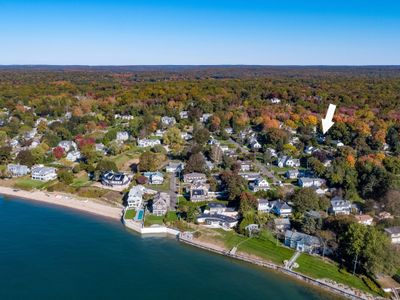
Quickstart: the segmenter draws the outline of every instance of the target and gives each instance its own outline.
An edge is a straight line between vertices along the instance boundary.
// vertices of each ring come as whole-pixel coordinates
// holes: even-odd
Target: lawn
[[[136,213],[137,212],[133,209],[128,209],[130,210],[127,210],[124,216],[124,219],[133,219],[135,217]]]
[[[174,222],[178,220],[178,216],[177,216],[176,212],[172,211],[171,211],[167,212],[167,213],[165,217],[165,221],[169,223],[170,223]]]
[[[333,280],[337,282],[345,284],[356,288],[371,293],[371,291],[366,285],[361,278],[354,276],[346,271],[339,269],[338,265],[331,262],[324,261],[320,258],[305,254],[301,254],[297,261],[300,267],[294,270],[314,278],[322,279],[325,278]]]
[[[20,178],[16,180],[13,187],[25,190],[40,189],[44,188],[50,182],[43,182],[38,180],[34,180],[27,178]]]
[[[73,183],[70,185],[77,188],[91,185],[92,181],[90,181],[87,175],[85,175],[74,179]]]
[[[146,214],[145,217],[144,223],[145,227],[148,227],[152,225],[164,225],[164,221],[163,223],[164,216],[157,216],[149,214]]]

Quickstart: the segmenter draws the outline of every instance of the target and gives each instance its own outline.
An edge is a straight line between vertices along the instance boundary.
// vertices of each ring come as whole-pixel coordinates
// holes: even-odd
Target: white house
[[[144,172],[143,175],[144,176],[148,179],[149,184],[153,184],[158,185],[163,183],[164,181],[164,177],[162,173],[160,172]]]
[[[67,154],[66,159],[69,161],[74,162],[80,159],[81,158],[81,154],[80,151],[76,150],[77,151],[72,151]]]
[[[344,145],[344,143],[339,140],[333,140],[332,139],[331,144],[337,147],[343,147]]]
[[[128,194],[127,200],[127,204],[129,208],[133,208],[137,210],[137,209],[141,208],[143,201],[143,195],[145,194],[146,190],[146,188],[145,187],[141,185],[138,185],[131,188]]]
[[[146,147],[153,147],[157,145],[161,145],[161,141],[157,139],[138,139],[137,142],[138,146],[143,148]]]
[[[170,204],[170,195],[167,193],[163,192],[159,192],[155,197],[153,200],[152,205],[152,213],[157,216],[161,216],[165,215],[169,208]]]
[[[207,122],[212,115],[213,114],[205,113],[200,117],[200,122],[205,123]]]
[[[129,184],[130,180],[130,178],[126,175],[122,173],[110,171],[106,171],[101,177],[101,182],[103,185],[110,186],[121,186]]]
[[[202,173],[198,173],[194,172],[193,173],[189,173],[184,175],[183,177],[184,183],[192,183],[196,182],[205,183],[207,180],[206,175]]]
[[[331,200],[331,204],[330,211],[335,215],[348,215],[351,213],[352,207],[351,202],[347,200],[343,200],[343,199],[339,197],[335,197]]]
[[[257,140],[254,136],[253,139],[252,137],[249,143],[251,148],[251,149],[256,150],[261,149],[262,147],[262,146]]]
[[[280,99],[276,97],[275,97],[271,99],[270,98],[270,102],[273,104],[277,104],[281,103],[281,99]]]
[[[171,126],[175,124],[176,123],[176,119],[173,117],[163,116],[161,119],[162,124],[166,126]]]
[[[275,200],[277,201],[272,201],[272,205],[273,205],[272,211],[277,215],[281,217],[289,217],[292,213],[292,208],[285,202],[281,200]]]
[[[306,153],[304,154],[308,154],[310,155],[316,151],[317,150],[316,148],[312,146],[307,146],[309,147],[306,147],[304,151]]]
[[[300,173],[299,170],[295,169],[296,170],[288,170],[285,174],[286,178],[291,179],[296,179],[298,178]]]
[[[369,226],[373,224],[373,217],[369,216],[371,215],[363,214],[359,214],[361,215],[356,215],[355,217],[357,221],[357,223],[364,225],[365,225]]]
[[[182,171],[184,168],[184,164],[181,162],[170,162],[166,167],[166,172],[171,173],[177,173],[182,172]]]
[[[261,191],[265,191],[269,189],[270,187],[269,183],[268,182],[265,178],[259,177],[254,182],[250,184],[250,188],[255,192]]]
[[[320,187],[325,184],[325,180],[320,178],[312,178],[302,177],[298,179],[298,185],[301,187]]]
[[[300,160],[298,159],[288,158],[285,163],[285,166],[288,167],[300,167]]]
[[[269,201],[265,199],[259,199],[258,202],[257,210],[263,212],[269,213],[272,210],[273,206],[273,205],[272,201]]]
[[[182,111],[179,113],[180,119],[187,119],[188,117],[188,111]]]
[[[45,167],[42,165],[36,165],[31,168],[31,177],[33,180],[37,180],[46,182],[51,180],[55,180],[57,177],[57,175],[56,168],[50,167]]]
[[[14,177],[18,177],[27,175],[30,171],[30,170],[26,165],[14,164],[8,164],[7,169],[10,174]]]
[[[64,152],[66,153],[70,151],[75,150],[77,149],[77,145],[74,141],[64,140],[62,142],[61,140],[58,144],[59,147],[63,148]]]
[[[120,142],[123,142],[128,140],[129,138],[129,133],[125,131],[120,131],[122,132],[117,132],[116,136],[116,140]]]
[[[219,228],[230,229],[236,226],[238,222],[239,221],[235,218],[229,216],[217,214],[203,214],[199,216],[196,219],[198,223],[204,224],[208,227],[213,228]]]
[[[390,237],[392,245],[393,244],[400,244],[400,226],[394,226],[396,227],[392,227],[386,228],[384,229],[387,235]]]
[[[104,154],[108,153],[107,152],[105,145],[102,143],[96,143],[95,146],[95,150],[99,152],[102,152]]]

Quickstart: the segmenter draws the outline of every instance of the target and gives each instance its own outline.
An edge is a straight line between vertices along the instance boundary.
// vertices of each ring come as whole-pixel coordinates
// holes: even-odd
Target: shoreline
[[[36,191],[26,191],[8,187],[0,186],[0,194],[5,196],[18,198],[61,206],[93,214],[100,216],[117,220],[121,220],[122,212],[122,208],[114,207],[99,203],[89,199],[80,199],[73,195],[69,194],[50,192]]]

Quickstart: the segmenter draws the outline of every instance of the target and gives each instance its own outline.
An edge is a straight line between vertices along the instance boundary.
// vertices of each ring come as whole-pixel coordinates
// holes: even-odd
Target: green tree
[[[64,170],[60,170],[58,173],[58,179],[59,181],[68,185],[72,183],[74,178],[74,176],[70,171]]]
[[[318,210],[320,206],[319,203],[319,198],[318,196],[312,188],[302,188],[297,190],[296,190],[290,198],[290,199],[294,206],[294,209],[296,212],[303,213],[310,210]]]

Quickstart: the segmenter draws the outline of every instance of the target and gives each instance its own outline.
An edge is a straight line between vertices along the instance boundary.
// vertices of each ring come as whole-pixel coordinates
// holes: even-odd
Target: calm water
[[[327,295],[322,295],[277,274],[267,272],[249,265],[180,244],[176,240],[156,237],[143,238],[127,230],[119,223],[61,208],[22,200],[12,200],[0,197],[0,299],[187,299],[219,299],[301,299],[326,299]]]

